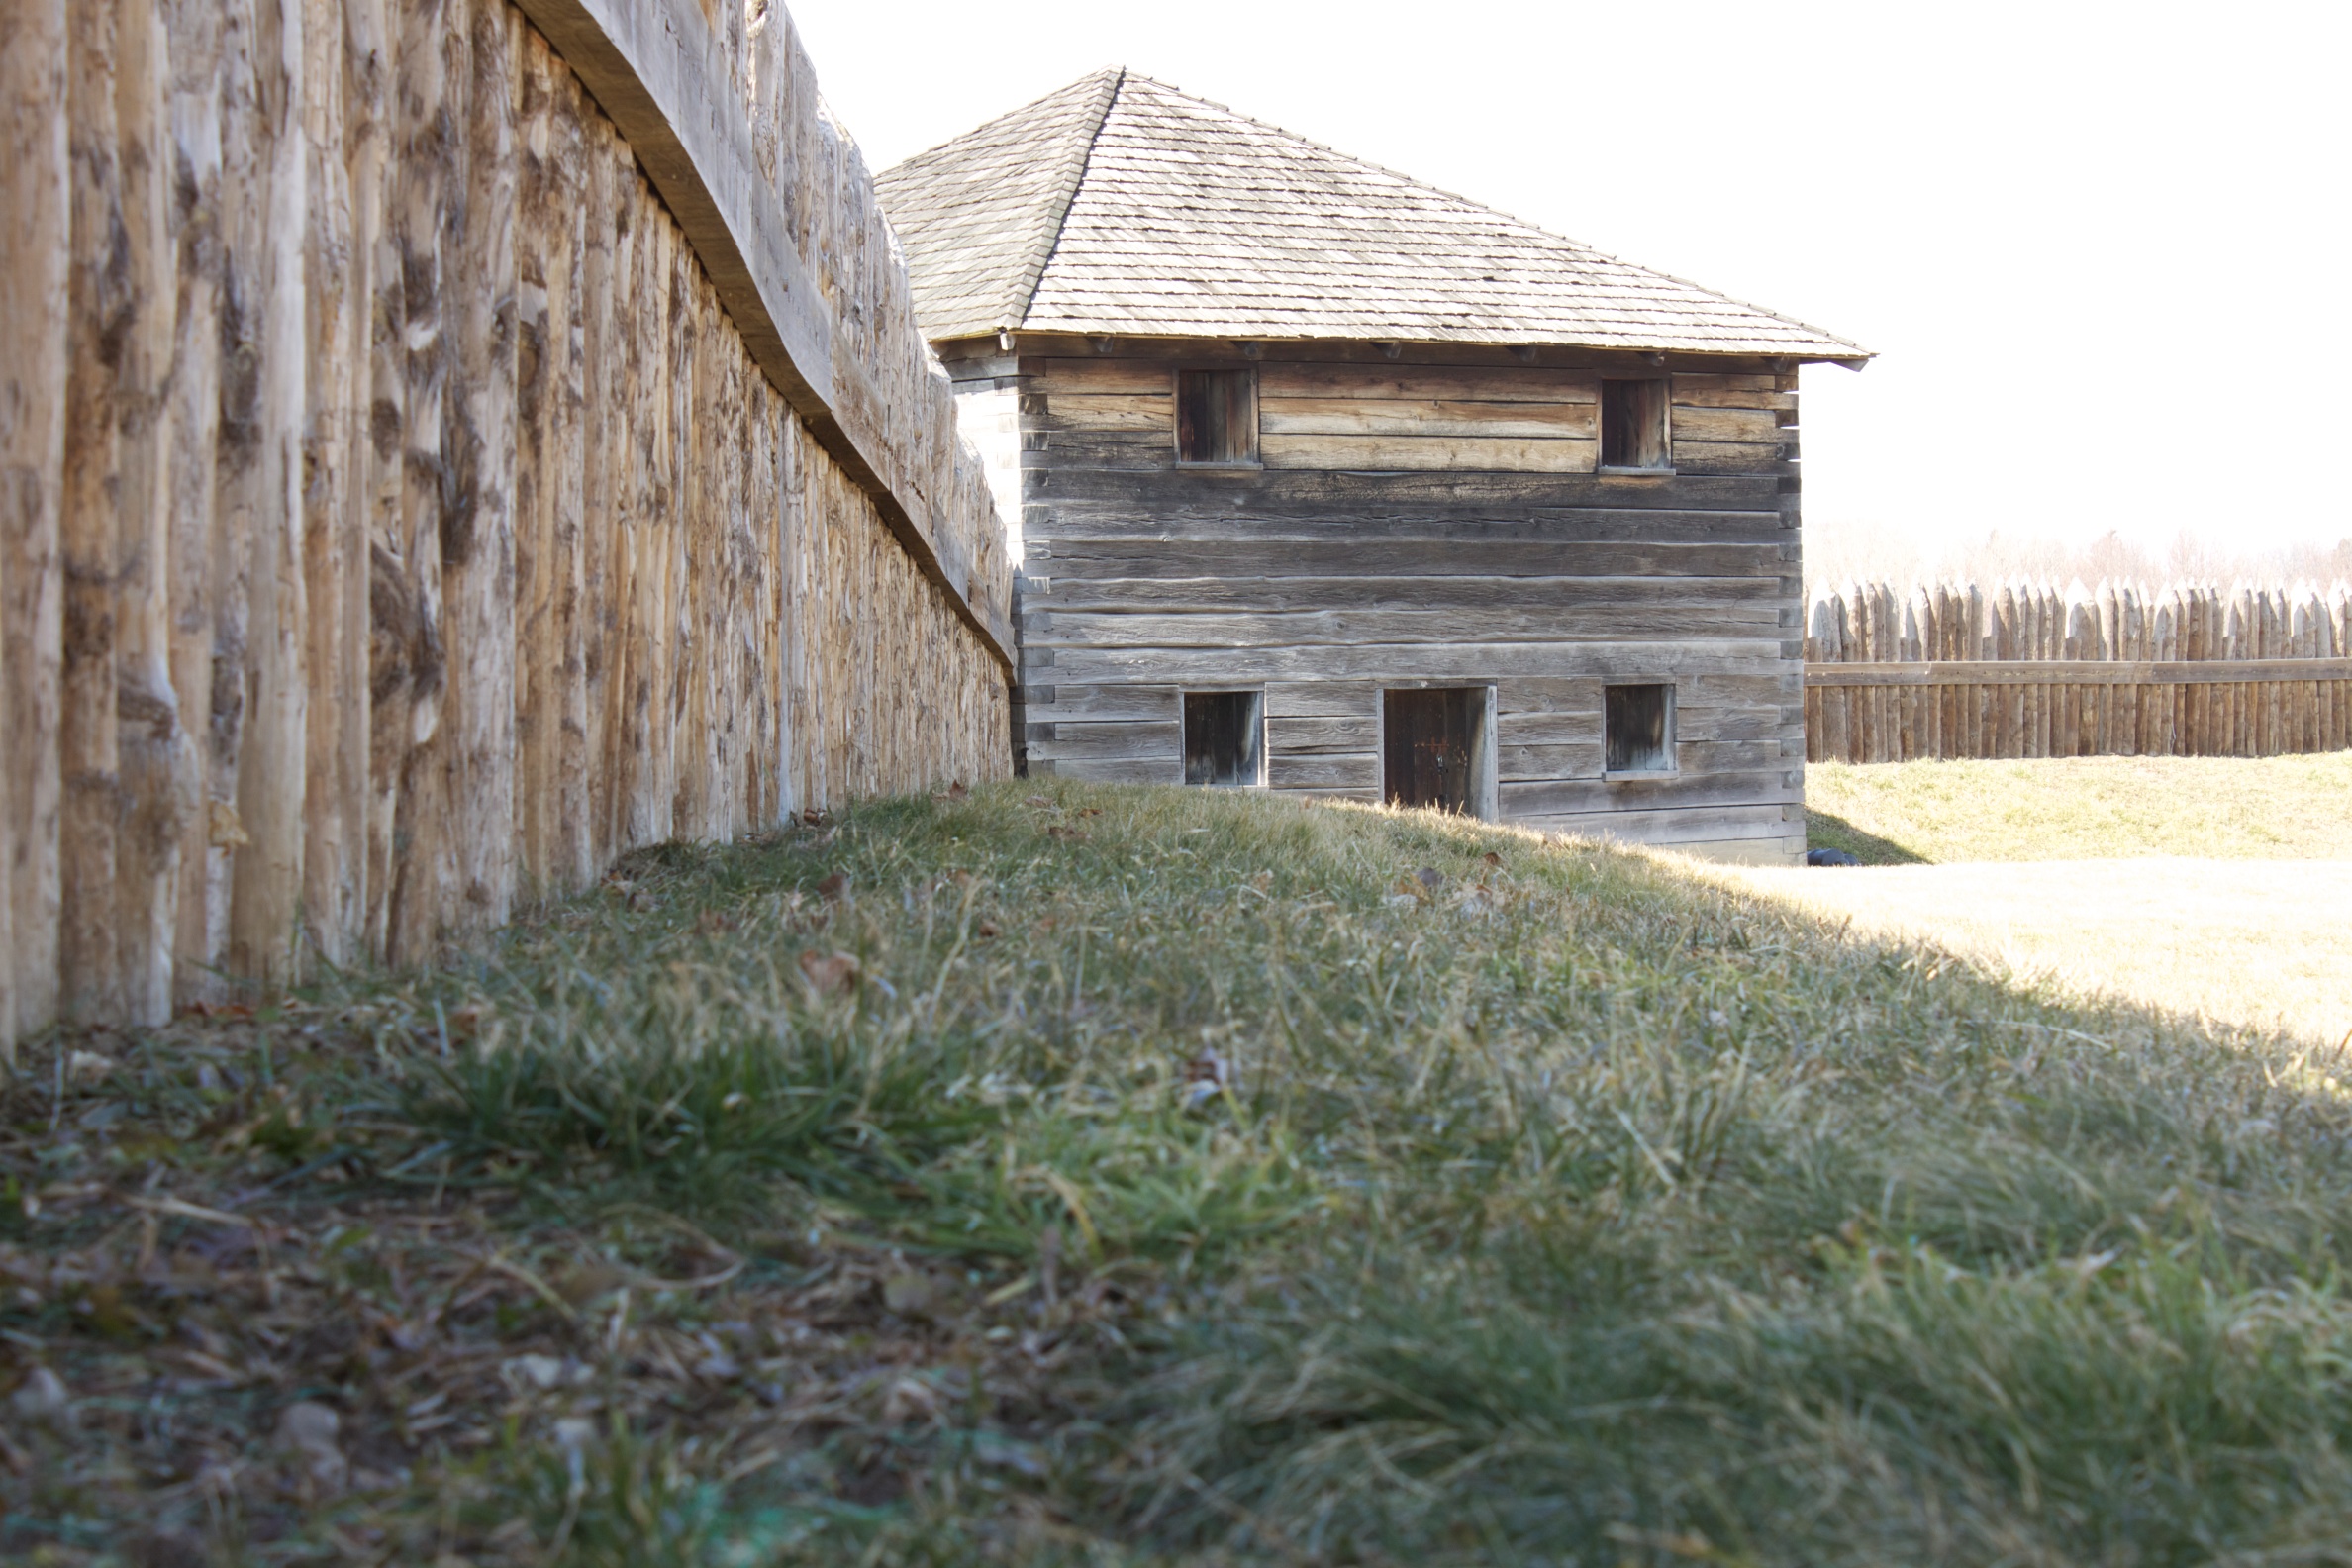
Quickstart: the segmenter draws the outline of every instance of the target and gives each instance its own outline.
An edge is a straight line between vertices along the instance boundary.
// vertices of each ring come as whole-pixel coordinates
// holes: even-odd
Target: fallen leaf
[[[1049,838],[1067,841],[1082,841],[1088,839],[1090,835],[1081,830],[1058,826],[1050,826],[1046,832]]]
[[[503,1366],[510,1380],[518,1389],[527,1386],[541,1391],[553,1390],[564,1379],[564,1363],[556,1357],[534,1353],[511,1358]]]
[[[1230,1064],[1214,1050],[1205,1050],[1201,1055],[1187,1062],[1184,1067],[1184,1103],[1188,1109],[1197,1108],[1218,1097],[1233,1083]]]
[[[933,1295],[931,1281],[922,1273],[904,1271],[888,1277],[883,1284],[884,1304],[889,1311],[904,1316],[920,1315],[930,1306]]]
[[[49,1367],[35,1367],[11,1396],[11,1406],[28,1421],[65,1421],[70,1416],[72,1403],[69,1392],[60,1377]]]
[[[976,929],[976,934],[983,939],[995,938],[1001,934],[1001,931],[997,924],[989,920],[982,920]]]
[[[1489,851],[1483,855],[1483,862],[1490,867],[1500,867],[1503,863],[1501,855],[1494,851]]]
[[[1103,815],[1102,808],[1081,808],[1075,815],[1082,818],[1099,816]]]
[[[914,1379],[902,1377],[891,1383],[884,1400],[882,1415],[886,1422],[897,1424],[916,1417],[930,1417],[939,1408],[939,1396],[931,1387]]]
[[[820,995],[834,995],[854,988],[861,978],[862,966],[856,956],[843,952],[821,955],[812,950],[801,953],[798,961],[809,981]]]
[[[620,1289],[630,1283],[630,1275],[604,1258],[594,1258],[583,1262],[561,1273],[552,1282],[558,1294],[575,1307],[584,1305]]]
[[[835,902],[844,897],[848,891],[851,881],[845,873],[835,872],[829,875],[818,884],[817,891],[827,902]]]
[[[333,1409],[313,1401],[301,1401],[287,1407],[280,1415],[275,1434],[275,1445],[280,1451],[300,1461],[314,1481],[328,1490],[340,1490],[348,1468],[338,1440],[342,1420]]]
[[[699,917],[696,926],[697,931],[704,934],[724,933],[737,930],[738,922],[735,917],[723,911],[707,910]]]
[[[1025,797],[1026,804],[1036,807],[1052,807],[1056,804],[1050,797],[1035,795]]]

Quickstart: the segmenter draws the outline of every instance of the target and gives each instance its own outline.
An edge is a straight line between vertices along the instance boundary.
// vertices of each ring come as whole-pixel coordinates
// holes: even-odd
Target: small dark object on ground
[[[1815,848],[1808,851],[1806,858],[1807,865],[1816,867],[1847,867],[1858,866],[1862,863],[1850,852],[1834,848]]]

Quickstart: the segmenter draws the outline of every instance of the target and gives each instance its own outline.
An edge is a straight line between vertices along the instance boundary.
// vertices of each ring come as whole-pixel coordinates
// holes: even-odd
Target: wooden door
[[[1440,688],[1384,691],[1384,798],[1388,803],[1468,813],[1472,809],[1476,703],[1482,692],[1473,688]]]

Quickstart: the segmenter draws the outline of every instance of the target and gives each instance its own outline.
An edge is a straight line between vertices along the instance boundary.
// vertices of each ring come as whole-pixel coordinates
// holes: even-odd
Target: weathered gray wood
[[[1095,685],[1133,679],[1182,687],[1327,680],[1478,682],[1519,677],[1615,676],[1627,671],[1671,672],[1677,676],[1745,674],[1781,658],[1779,641],[1726,638],[1714,642],[1473,643],[1447,642],[1166,648],[1030,648],[1024,651],[1025,684],[1045,681]]]
[[[868,494],[903,545],[1000,654],[1011,659],[1010,606],[985,593],[974,544],[939,509],[951,487],[918,464],[953,455],[893,441],[885,413],[894,402],[848,342],[848,328],[805,265],[791,226],[798,203],[784,200],[762,166],[725,34],[695,0],[517,0],[619,127],[689,240],[753,357],[821,442]]]
[[[1265,468],[1336,472],[1438,471],[1455,474],[1483,472],[1565,474],[1592,474],[1598,461],[1597,440],[1570,438],[1536,439],[1421,434],[1281,434],[1270,430],[1261,437],[1261,456]]]
[[[1048,612],[1057,622],[1066,615],[1096,612],[1130,614],[1207,611],[1266,614],[1315,610],[1494,611],[1539,605],[1545,613],[1687,610],[1698,607],[1778,607],[1792,597],[1778,578],[1591,577],[1474,576],[1434,572],[1421,576],[1344,576],[1209,574],[1216,562],[1205,559],[1193,563],[1204,575],[1180,579],[1051,579],[1024,597],[1025,611]],[[1465,620],[1464,631],[1474,632],[1477,622]]]
[[[1756,578],[1795,574],[1783,544],[1612,542],[1543,539],[1503,539],[1475,537],[1466,529],[1444,539],[1295,538],[1284,524],[1264,523],[1259,537],[1219,540],[1213,554],[1185,547],[1193,542],[1187,530],[1168,539],[1094,539],[1068,531],[1031,544],[1027,571],[1059,584],[1068,579],[1141,581],[1203,577],[1373,577],[1409,574],[1420,580],[1445,576],[1535,578]]]
[[[1519,819],[1525,826],[1548,832],[1598,833],[1662,844],[1720,838],[1772,838],[1803,832],[1804,806],[1793,800],[1681,807],[1624,806],[1602,812],[1531,812]]]
[[[58,745],[57,680],[61,657],[61,577],[57,552],[65,423],[55,392],[65,381],[69,359],[68,293],[70,189],[66,104],[67,25],[65,0],[11,0],[6,49],[0,49],[0,154],[8,173],[0,183],[0,623],[8,632],[0,656],[0,724],[12,739],[0,764],[0,1066],[13,1067],[15,1040],[54,1015],[57,985],[58,809],[61,781]]]
[[[1097,722],[1039,721],[1032,718],[1028,724],[1026,741],[1031,761],[1129,759],[1163,762],[1173,759],[1181,766],[1183,743],[1180,724],[1164,722]]]
[[[1269,723],[1286,719],[1339,718],[1346,719],[1377,714],[1380,701],[1380,685],[1369,681],[1319,680],[1305,683],[1268,682],[1265,688],[1266,713]]]
[[[1269,789],[1376,799],[1383,685],[1493,684],[1503,816],[1623,814],[1618,829],[1786,858],[1803,837],[1785,817],[1804,747],[1795,484],[1784,454],[1793,441],[1794,382],[1765,366],[1714,366],[1683,383],[1676,413],[1695,464],[1755,469],[1755,476],[1494,471],[1590,468],[1598,383],[1594,371],[1476,362],[1365,364],[1304,344],[1258,362],[1264,468],[1209,472],[1176,469],[1166,424],[1167,364],[1198,356],[1126,355],[1023,358],[1024,659],[1033,760],[1067,776],[1161,778],[1174,767],[1173,706],[1185,686],[1264,685]],[[1601,781],[1602,686],[1612,679],[1675,680],[1680,692],[1678,775],[1622,785]]]
[[[1031,759],[1031,775],[1069,778],[1087,782],[1117,784],[1179,784],[1183,782],[1183,767],[1180,755],[1162,759],[1084,759],[1065,761]]]
[[[1265,398],[1261,403],[1260,428],[1265,435],[1389,437],[1590,441],[1597,439],[1597,406],[1588,402],[1494,402],[1465,399],[1427,399],[1337,397]],[[1064,400],[1056,400],[1056,413],[1071,414]]]
[[[1029,613],[1023,617],[1023,649],[1090,648],[1308,646],[1380,642],[1580,643],[1614,642],[1652,637],[1711,638],[1769,636],[1777,624],[1778,610],[1769,606],[1638,607],[1605,606],[1567,610],[1535,609],[1414,611],[1383,610],[1235,614],[1171,614]]]
[[[1267,787],[1280,790],[1358,791],[1377,792],[1381,783],[1381,760],[1376,753],[1291,753],[1269,752],[1266,765]]]
[[[1719,773],[1667,775],[1656,779],[1603,781],[1595,778],[1507,784],[1502,789],[1504,811],[1514,817],[1601,811],[1644,811],[1729,805],[1748,805],[1799,800],[1797,777],[1791,771],[1776,767]]]
[[[1175,686],[1138,683],[1103,686],[1045,684],[1026,688],[1028,716],[1031,722],[1057,722],[1068,720],[1178,722],[1181,712],[1181,691]]]
[[[1364,474],[1278,469],[1106,471],[1056,464],[1037,467],[1025,489],[1025,519],[1037,519],[1039,506],[1064,514],[1073,503],[1091,503],[1102,520],[1119,515],[1155,520],[1162,527],[1178,521],[1296,516],[1305,519],[1426,517],[1434,507],[1493,517],[1497,508],[1513,509],[1526,519],[1586,522],[1585,513],[1600,514],[1568,538],[1684,540],[1788,516],[1777,474],[1664,474],[1653,479],[1578,474],[1443,473]],[[1679,512],[1687,514],[1682,533],[1670,521],[1610,523],[1609,514]]]
[[[1800,454],[1792,432],[1789,439],[1774,444],[1764,444],[1685,439],[1678,433],[1674,441],[1674,462],[1678,475],[1721,475],[1795,472],[1790,465]]]
[[[1266,745],[1269,753],[1293,755],[1316,753],[1373,753],[1379,743],[1379,723],[1376,706],[1377,691],[1368,691],[1361,713],[1340,717],[1267,717],[1266,722]]]
[[[1590,740],[1567,743],[1519,743],[1506,738],[1498,747],[1498,776],[1505,785],[1522,782],[1563,780],[1600,775],[1604,766],[1604,747],[1597,733]]]
[[[1429,403],[1433,402],[1521,403],[1545,407],[1581,407],[1589,411],[1599,402],[1598,376],[1592,371],[1527,367],[1514,363],[1468,368],[1400,363],[1389,368],[1323,362],[1306,363],[1268,362],[1260,371],[1261,397],[1267,401],[1341,400],[1358,403]]]

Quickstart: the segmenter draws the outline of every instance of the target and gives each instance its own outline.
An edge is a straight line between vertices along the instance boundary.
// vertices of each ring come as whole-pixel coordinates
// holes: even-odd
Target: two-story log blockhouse
[[[1797,388],[1803,362],[1862,363],[1866,351],[1818,330],[1636,266],[1127,72],[1101,72],[899,166],[879,182],[913,270],[922,325],[956,378],[966,429],[991,454],[1003,515],[1020,521],[1022,679],[1015,721],[1029,771],[1107,780],[1233,785],[1448,807],[1543,830],[1599,833],[1739,859],[1786,861],[1804,850]]]

